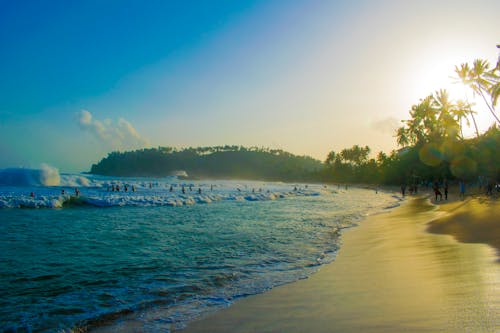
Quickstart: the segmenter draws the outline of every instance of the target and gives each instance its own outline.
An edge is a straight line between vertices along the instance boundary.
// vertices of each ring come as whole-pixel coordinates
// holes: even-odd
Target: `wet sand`
[[[468,244],[455,241],[485,242],[495,245],[500,238],[494,234],[500,220],[500,216],[495,218],[495,208],[488,209],[479,199],[446,203],[437,207],[428,203],[426,198],[409,199],[400,207],[390,212],[370,217],[357,227],[346,231],[343,236],[343,245],[335,261],[325,266],[310,278],[276,288],[266,293],[242,299],[231,307],[191,324],[183,332],[189,333],[204,332],[500,332],[500,266],[495,248],[485,244]],[[431,223],[432,232],[453,234],[455,236],[434,234],[426,231]],[[467,223],[476,223],[476,228],[467,228]],[[470,216],[468,207],[473,207],[474,214]]]

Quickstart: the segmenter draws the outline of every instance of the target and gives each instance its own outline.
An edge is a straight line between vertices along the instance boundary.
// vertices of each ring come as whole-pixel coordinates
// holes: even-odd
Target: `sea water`
[[[391,194],[365,189],[332,186],[242,181],[186,181],[171,177],[159,179],[137,178],[113,178],[83,175],[60,175],[57,185],[28,181],[17,187],[11,176],[0,188],[0,296],[0,330],[54,332],[82,328],[90,329],[132,319],[145,332],[166,332],[184,327],[192,320],[230,305],[237,299],[262,292],[279,285],[307,277],[324,264],[332,261],[340,247],[342,229],[354,226],[365,216],[397,205],[399,199]],[[80,193],[76,197],[76,185]]]

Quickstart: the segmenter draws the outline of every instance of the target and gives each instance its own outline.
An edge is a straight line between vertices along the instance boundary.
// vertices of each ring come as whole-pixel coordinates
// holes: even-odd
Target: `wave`
[[[44,164],[43,163],[39,169],[19,168],[12,168],[0,169],[0,185],[5,186],[25,187],[32,186],[55,186],[78,187],[100,186],[100,184],[94,184],[87,178],[81,175],[69,174],[60,174],[57,168]]]
[[[67,193],[61,194],[51,193],[46,191],[42,194],[22,193],[13,193],[0,195],[0,208],[59,208],[77,206],[108,207],[131,206],[139,207],[158,206],[184,206],[198,204],[207,204],[222,201],[267,201],[271,200],[282,199],[293,196],[315,196],[320,195],[316,192],[308,191],[280,192],[274,192],[243,196],[232,193],[220,194],[194,195],[170,194],[160,194],[156,193],[146,194],[123,193],[90,191],[89,195],[74,195]]]
[[[9,168],[0,170],[0,185],[11,186],[56,186],[60,184],[60,177],[59,173],[57,169],[45,164],[43,164],[40,169],[14,168]]]

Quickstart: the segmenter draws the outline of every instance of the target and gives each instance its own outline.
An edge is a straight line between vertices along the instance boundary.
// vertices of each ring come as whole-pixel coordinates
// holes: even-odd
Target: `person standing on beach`
[[[407,184],[403,183],[401,185],[401,193],[403,197],[405,197],[406,185]]]
[[[463,180],[462,179],[459,183],[460,197],[463,200],[465,196],[465,184]]]
[[[449,199],[448,198],[448,182],[445,178],[444,185],[444,190],[445,200]]]
[[[435,196],[435,201],[437,202],[438,195],[440,198],[440,202],[442,199],[442,193],[440,192],[438,182],[436,182],[438,181],[434,182],[433,188]]]

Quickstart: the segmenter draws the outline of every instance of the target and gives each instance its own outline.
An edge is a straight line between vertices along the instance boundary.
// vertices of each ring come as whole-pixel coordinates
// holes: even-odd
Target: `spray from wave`
[[[60,174],[58,169],[46,164],[42,164],[39,169],[19,168],[14,168],[0,169],[0,185],[5,186],[19,186],[23,187],[32,186],[73,186],[84,187],[91,186],[90,182],[86,177],[79,175]]]
[[[39,169],[17,168],[9,168],[0,170],[0,185],[11,186],[56,186],[60,185],[60,177],[58,169],[43,163]]]

